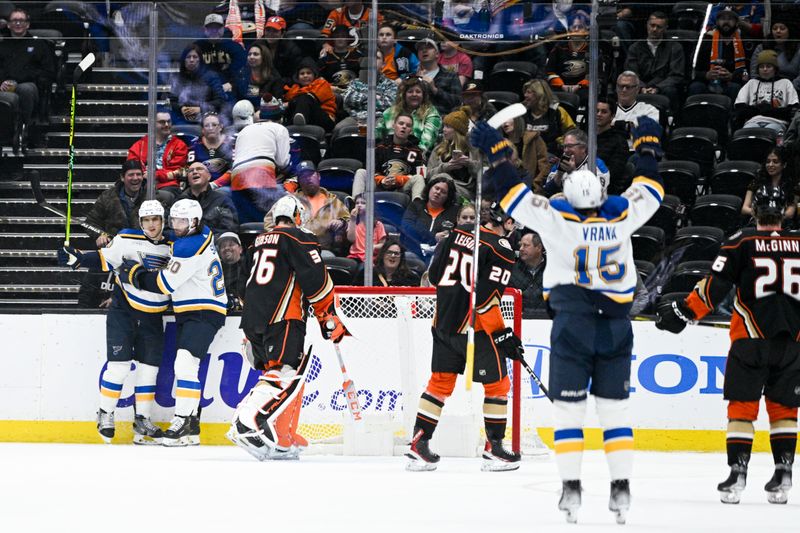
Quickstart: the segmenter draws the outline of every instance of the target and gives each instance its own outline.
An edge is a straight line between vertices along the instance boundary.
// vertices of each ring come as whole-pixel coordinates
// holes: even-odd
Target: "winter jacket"
[[[517,260],[511,270],[511,276],[507,287],[519,289],[522,293],[523,319],[528,319],[541,317],[541,311],[545,310],[546,306],[543,296],[543,275],[546,264],[546,258],[543,258],[542,262],[536,267],[532,271],[523,261]]]
[[[202,39],[195,42],[202,50],[202,60],[208,68],[219,74],[225,83],[230,83],[235,86],[237,80],[240,76],[247,63],[247,52],[242,46],[231,39],[227,38],[216,40]]]
[[[185,106],[199,106],[202,113],[212,111],[217,112],[221,110],[226,98],[222,85],[222,78],[216,72],[201,64],[194,73],[177,74],[172,77],[169,98],[171,107],[175,116],[182,117],[180,109]]]
[[[398,43],[395,43],[394,54],[390,57],[384,57],[385,64],[381,72],[392,80],[399,78],[404,79],[412,73],[416,72],[419,66],[419,61],[417,57],[412,51]]]
[[[168,173],[181,169],[186,166],[188,155],[188,146],[179,138],[171,135],[166,141],[166,145],[160,167],[156,169],[156,188],[159,189],[166,187],[179,187],[179,182],[177,177],[168,178]],[[147,163],[148,141],[146,134],[129,148],[127,159],[134,159],[140,161],[144,167]]]
[[[534,191],[541,192],[541,188],[546,178],[549,171],[547,146],[538,131],[524,131],[522,138],[522,153],[519,155],[524,167],[532,177]]]
[[[239,224],[237,211],[230,197],[222,192],[213,189],[209,186],[205,191],[196,196],[192,192],[188,187],[176,200],[191,199],[199,202],[203,210],[202,224],[208,226],[217,237],[223,233],[228,232],[237,232]]]
[[[420,245],[424,244],[432,246],[436,245],[435,234],[444,230],[443,222],[448,221],[455,225],[460,207],[458,203],[446,208],[434,219],[428,211],[426,201],[420,198],[416,198],[411,201],[403,215],[401,225],[401,241],[408,251],[412,252],[425,261],[426,257]],[[433,254],[429,254],[427,259],[431,258]]]
[[[436,107],[441,117],[449,113],[461,104],[462,92],[462,88],[461,83],[457,75],[440,67],[436,75],[433,80],[437,90],[435,94],[431,90],[431,101]]]
[[[480,171],[484,158],[482,153],[478,148],[471,147],[468,154],[469,160],[465,167],[450,168],[450,163],[451,157],[444,160],[438,155],[436,149],[432,151],[427,165],[426,176],[431,177],[441,173],[447,173],[452,179],[460,195],[473,199],[475,195],[477,177]]]
[[[307,86],[302,87],[298,84],[288,85],[285,86],[284,102],[289,102],[300,95],[308,93],[314,95],[319,102],[322,109],[333,121],[335,119],[337,108],[336,99],[331,86],[326,79],[318,77]]]
[[[368,85],[359,79],[355,79],[348,87],[343,96],[343,105],[347,113],[358,121],[366,123],[367,119],[368,97]],[[396,99],[397,93],[397,85],[391,80],[384,76],[380,75],[376,85],[375,98],[375,107],[376,113],[382,113],[393,105]]]
[[[683,49],[679,43],[664,39],[658,44],[655,55],[651,51],[650,46],[646,40],[636,41],[629,47],[624,69],[637,73],[644,87],[657,87],[660,92],[667,88],[682,89],[686,82],[685,59]]]
[[[0,81],[13,80],[18,83],[33,82],[41,87],[47,86],[55,80],[56,76],[55,56],[48,43],[41,39],[34,39],[29,33],[26,37],[16,38],[5,35],[0,42]]]
[[[287,80],[275,73],[272,77],[261,83],[253,81],[252,76],[252,70],[248,65],[240,71],[234,82],[234,89],[236,96],[236,100],[248,99],[257,111],[260,107],[263,93],[269,93],[279,99],[283,99],[284,87]]]
[[[630,154],[628,146],[628,136],[626,132],[623,128],[611,126],[611,128],[597,135],[597,156],[605,162],[608,168],[610,175],[610,183],[608,187],[608,194],[620,194],[626,190],[629,184],[628,176],[626,174],[626,165]]]
[[[116,234],[123,228],[140,228],[138,213],[140,205],[146,198],[146,185],[144,181],[137,195],[131,205],[126,195],[125,197],[122,180],[118,180],[111,188],[107,189],[100,194],[86,218],[86,222],[98,227],[111,236]],[[95,239],[99,234],[92,235]]]

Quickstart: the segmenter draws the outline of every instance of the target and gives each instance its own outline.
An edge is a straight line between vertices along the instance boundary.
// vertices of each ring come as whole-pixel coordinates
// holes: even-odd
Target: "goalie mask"
[[[777,223],[779,224],[782,218],[786,204],[786,196],[781,188],[768,185],[762,185],[755,193],[753,200],[753,209],[756,219],[761,223],[768,224]]]
[[[174,203],[170,210],[170,219],[172,227],[178,237],[182,237],[197,232],[200,227],[203,214],[201,205],[195,200],[187,199],[181,199]]]
[[[158,200],[147,200],[140,205],[138,215],[140,224],[145,235],[152,240],[158,240],[162,235],[164,223],[164,207]],[[159,217],[160,221],[156,222],[151,220],[149,221],[142,220],[148,217]]]
[[[576,209],[595,209],[600,207],[606,199],[606,195],[599,178],[592,172],[588,170],[576,170],[565,176],[562,187],[564,196],[572,207]]]
[[[288,218],[297,226],[301,226],[307,222],[308,216],[304,205],[292,195],[287,195],[279,199],[274,205],[272,209],[273,220],[277,222],[280,217]]]

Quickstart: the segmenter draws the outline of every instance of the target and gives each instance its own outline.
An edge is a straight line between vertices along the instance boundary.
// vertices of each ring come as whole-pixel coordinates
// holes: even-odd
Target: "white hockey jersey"
[[[123,229],[116,235],[106,247],[98,250],[101,268],[106,272],[114,269],[120,265],[126,260],[136,261],[149,271],[161,270],[169,261],[172,242],[167,236],[156,244],[147,237],[141,229]],[[138,289],[125,282],[120,282],[119,277],[115,275],[115,280],[127,302],[134,309],[149,313],[160,313],[167,310],[170,299],[169,295],[153,293]]]
[[[176,314],[195,311],[207,310],[226,314],[227,304],[227,297],[224,282],[222,266],[213,241],[213,232],[204,225],[201,232],[185,237],[177,238],[172,246],[172,257],[169,263],[157,276],[156,282],[162,293],[172,295],[173,307]]]
[[[597,292],[620,304],[632,303],[637,279],[630,238],[633,232],[648,221],[658,208],[664,195],[663,188],[657,181],[641,176],[636,178],[622,196],[610,196],[601,207],[597,217],[586,217],[576,212],[565,199],[549,200],[532,192],[526,185],[520,184],[511,189],[501,202],[502,207],[513,219],[538,232],[547,252],[547,262],[543,276],[544,298],[555,287],[561,285],[574,285]]]

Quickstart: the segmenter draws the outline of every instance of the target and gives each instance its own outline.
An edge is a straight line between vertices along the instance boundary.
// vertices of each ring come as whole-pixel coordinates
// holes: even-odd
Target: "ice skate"
[[[264,429],[255,430],[248,427],[236,419],[225,436],[234,444],[244,450],[255,458],[260,461],[275,460],[295,460],[299,459],[299,450],[294,447],[284,447],[276,445],[266,434]]]
[[[518,470],[521,458],[519,454],[507,451],[503,446],[502,438],[497,440],[487,440],[482,454],[483,462],[481,468],[482,471],[503,471]]]
[[[184,416],[175,415],[171,422],[170,426],[163,434],[162,441],[162,445],[169,447],[176,447],[200,445],[199,430],[199,417],[194,415]]]
[[[718,485],[718,490],[720,494],[720,499],[722,503],[729,504],[738,504],[740,501],[740,496],[746,485],[747,468],[744,465],[732,465],[729,477]]]
[[[764,488],[767,493],[767,498],[770,504],[786,504],[788,501],[788,493],[792,486],[792,468],[791,464],[777,464],[772,478],[766,484]]]
[[[581,496],[582,490],[580,480],[567,480],[562,482],[562,493],[558,505],[559,510],[564,511],[566,515],[566,519],[568,523],[577,523],[577,512],[581,505]]]
[[[620,479],[611,481],[610,491],[609,508],[615,515],[616,522],[619,524],[625,524],[628,510],[630,506],[630,488],[628,479]]]
[[[110,444],[115,434],[115,429],[114,412],[108,413],[102,409],[99,409],[97,413],[97,430],[104,442]]]
[[[163,437],[163,432],[160,428],[153,424],[149,418],[142,415],[136,415],[133,425],[133,440],[134,444],[143,445],[160,445]]]
[[[411,471],[432,471],[436,469],[436,463],[440,461],[440,456],[432,452],[429,447],[430,439],[423,439],[424,432],[420,429],[415,435],[410,445],[409,451],[405,455],[409,460],[406,466],[406,470]]]

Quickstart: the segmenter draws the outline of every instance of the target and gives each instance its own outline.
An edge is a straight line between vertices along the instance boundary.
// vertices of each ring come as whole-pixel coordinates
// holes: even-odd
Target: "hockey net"
[[[348,447],[348,437],[363,442],[375,437],[373,430],[391,434],[395,453],[400,453],[411,439],[419,398],[430,376],[432,338],[431,327],[436,305],[435,288],[336,287],[336,310],[351,334],[340,344],[349,376],[357,389],[363,417],[361,421],[353,422],[347,409],[342,389],[342,376],[330,343],[314,338],[308,339],[314,346],[306,377],[306,384],[299,431],[310,443],[309,452],[360,454],[353,445]],[[475,383],[469,393],[460,375],[454,393],[447,401],[437,433],[453,441],[466,440],[468,449],[474,436],[477,447],[482,443],[483,427],[482,407],[483,387]],[[526,427],[521,415],[520,397],[521,375],[518,362],[507,361],[512,385],[509,401],[509,421],[506,438],[511,448],[518,451],[535,435],[535,427]],[[521,296],[518,290],[509,290],[501,300],[502,313],[507,325],[521,335]],[[309,338],[316,335],[315,328],[308,328]]]

